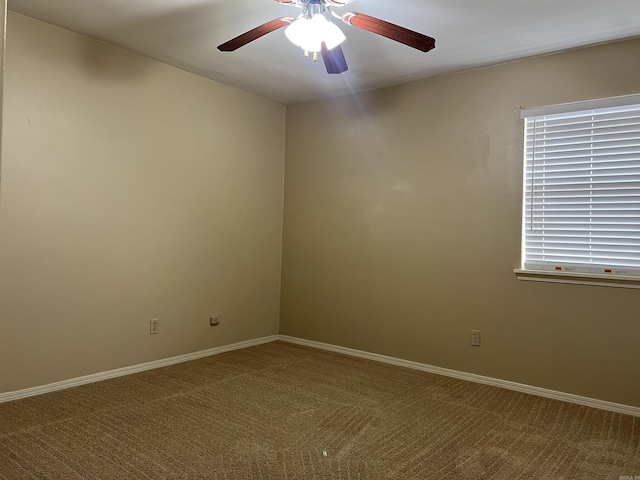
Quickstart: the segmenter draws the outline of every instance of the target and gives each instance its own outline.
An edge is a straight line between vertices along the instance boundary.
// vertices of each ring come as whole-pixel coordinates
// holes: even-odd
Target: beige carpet
[[[527,479],[615,479],[640,476],[640,418],[612,413],[279,342],[0,405],[0,479],[178,479],[182,480],[289,479],[498,479],[502,480]]]

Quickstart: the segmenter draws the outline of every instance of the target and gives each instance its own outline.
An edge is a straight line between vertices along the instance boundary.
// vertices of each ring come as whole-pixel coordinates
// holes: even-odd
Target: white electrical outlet
[[[480,331],[478,330],[471,330],[471,345],[474,346],[480,346],[481,344]]]
[[[150,333],[151,335],[158,334],[159,332],[159,319],[151,319],[150,322]]]

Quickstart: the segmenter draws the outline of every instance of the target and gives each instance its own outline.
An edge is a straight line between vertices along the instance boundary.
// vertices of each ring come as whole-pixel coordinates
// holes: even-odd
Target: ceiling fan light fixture
[[[346,40],[346,37],[342,31],[338,26],[331,22],[327,20],[327,25],[325,29],[325,37],[324,42],[328,50],[331,50],[338,46]]]
[[[306,35],[305,33],[307,25],[310,21],[307,17],[300,17],[293,21],[290,25],[285,28],[284,32],[288,39],[295,45],[299,47],[305,42]]]
[[[321,13],[317,13],[311,18],[304,16],[300,17],[292,22],[285,30],[285,34],[292,43],[306,51],[317,52],[321,51],[323,41],[329,50],[330,50],[341,44],[346,38],[342,31],[336,25],[331,22]]]

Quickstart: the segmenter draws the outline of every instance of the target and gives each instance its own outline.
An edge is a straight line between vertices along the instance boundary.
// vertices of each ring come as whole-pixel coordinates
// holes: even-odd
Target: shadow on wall
[[[98,77],[103,80],[116,81],[128,81],[146,76],[150,72],[152,65],[138,60],[133,57],[128,57],[121,55],[114,55],[110,47],[106,45],[96,48],[95,44],[84,42],[82,45],[82,59],[81,64],[86,73],[93,77]]]
[[[152,47],[157,49],[158,45],[162,46],[162,52],[153,58],[155,60],[177,66],[189,71],[194,71],[187,63],[177,60],[185,50],[192,51],[194,56],[214,56],[217,52],[215,46],[220,41],[216,32],[220,30],[221,18],[217,13],[220,2],[215,7],[209,2],[202,4],[181,6],[156,15],[140,17],[134,21],[111,26],[108,32],[101,32],[100,35],[108,44],[112,38],[113,45],[118,46],[117,38],[134,39],[126,50],[139,51]],[[86,43],[82,58],[87,71],[92,75],[114,79],[126,79],[145,74],[146,64],[133,59],[129,62],[123,60],[123,55],[115,55],[111,49],[104,48],[96,49],[94,43]]]

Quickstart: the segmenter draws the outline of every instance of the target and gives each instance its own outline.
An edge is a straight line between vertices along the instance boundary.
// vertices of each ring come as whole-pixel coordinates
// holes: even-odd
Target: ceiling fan
[[[328,74],[340,74],[348,69],[344,55],[340,45],[346,38],[340,28],[326,17],[327,13],[349,25],[386,37],[424,52],[428,52],[435,47],[435,40],[431,37],[365,14],[354,12],[346,12],[341,15],[333,11],[333,7],[344,7],[350,0],[274,0],[278,3],[297,7],[303,10],[297,17],[288,16],[277,18],[244,33],[218,46],[219,51],[233,51],[267,34],[284,27],[287,38],[295,45],[302,48],[306,57],[311,51],[315,62],[320,51]]]

